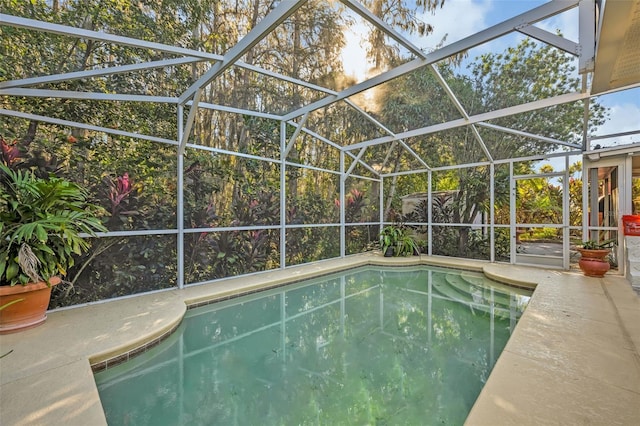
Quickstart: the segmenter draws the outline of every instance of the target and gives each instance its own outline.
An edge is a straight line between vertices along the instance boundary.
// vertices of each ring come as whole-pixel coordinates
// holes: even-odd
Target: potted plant
[[[586,276],[597,277],[602,277],[610,268],[610,263],[606,258],[610,253],[610,247],[614,240],[608,240],[601,243],[595,240],[589,240],[583,242],[582,246],[577,248],[581,255],[579,262],[579,265],[581,269]]]
[[[419,248],[415,240],[409,233],[407,229],[401,226],[393,225],[387,225],[380,233],[380,245],[385,257],[398,256],[407,256],[415,254],[419,254]]]
[[[419,247],[412,235],[408,231],[404,230],[400,237],[396,245],[397,249],[397,256],[404,256],[419,255],[420,251]]]
[[[397,243],[401,234],[401,229],[394,225],[388,225],[383,228],[379,234],[380,240],[381,249],[385,257],[389,257],[394,256]]]
[[[0,312],[0,333],[12,332],[35,326],[45,321],[52,286],[60,284],[61,278],[74,263],[73,255],[80,255],[89,248],[89,241],[81,237],[81,233],[92,235],[97,231],[106,231],[99,218],[105,212],[102,208],[89,203],[87,191],[73,182],[57,177],[40,178],[30,171],[14,170],[0,163],[0,306],[8,306]],[[12,301],[22,299],[18,304]]]

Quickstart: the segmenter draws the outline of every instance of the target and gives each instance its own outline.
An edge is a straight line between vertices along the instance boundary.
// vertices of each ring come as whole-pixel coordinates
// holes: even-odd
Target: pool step
[[[474,285],[481,287],[484,291],[485,297],[489,300],[494,300],[494,302],[508,308],[511,305],[514,294],[526,296],[530,296],[530,291],[523,289],[516,288],[493,282],[489,279],[483,276],[472,276],[466,273],[462,273],[461,277],[467,281],[471,282]]]
[[[473,298],[467,293],[458,289],[450,283],[446,275],[442,276],[438,276],[433,278],[432,284],[433,288],[441,294],[453,300],[466,304],[473,302]]]
[[[457,287],[462,291],[472,294],[478,303],[489,303],[492,299],[494,304],[508,308],[511,303],[511,296],[508,294],[494,287],[492,295],[491,289],[487,287],[487,279],[482,276],[464,272],[459,275],[455,274],[449,274],[447,277],[448,281],[453,285]]]
[[[438,277],[440,279],[434,279],[433,284],[434,289],[445,297],[452,300],[468,306],[473,312],[478,311],[488,313],[492,310],[488,301],[481,296],[479,300],[477,296],[474,299],[474,294],[467,291],[472,284],[462,281],[459,274],[448,274]],[[493,313],[497,316],[509,316],[509,304],[494,303],[494,307],[497,308]],[[452,282],[456,282],[458,285],[452,285]]]

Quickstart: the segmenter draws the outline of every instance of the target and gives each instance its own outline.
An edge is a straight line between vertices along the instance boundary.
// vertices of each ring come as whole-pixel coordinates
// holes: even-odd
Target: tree
[[[373,14],[391,26],[410,34],[416,33],[422,36],[432,33],[433,29],[432,25],[421,20],[418,16],[418,12],[431,12],[444,5],[445,0],[418,0],[411,2],[384,0],[363,0],[363,4],[370,9]],[[389,42],[384,32],[375,27],[367,34],[367,54],[375,69],[380,69],[393,63],[400,59],[398,48]]]

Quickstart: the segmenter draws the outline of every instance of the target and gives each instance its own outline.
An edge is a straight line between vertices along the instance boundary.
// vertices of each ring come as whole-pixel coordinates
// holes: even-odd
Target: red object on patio
[[[630,236],[640,236],[640,215],[623,215],[622,220],[623,220],[624,234]]]

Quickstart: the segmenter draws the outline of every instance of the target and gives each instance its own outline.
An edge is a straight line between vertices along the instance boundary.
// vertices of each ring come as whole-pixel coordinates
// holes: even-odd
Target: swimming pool
[[[510,335],[528,300],[530,292],[494,285],[481,274],[431,267],[391,268],[365,267],[189,310],[178,330],[167,340],[139,357],[94,375],[109,424],[161,425],[194,424],[462,424]]]

